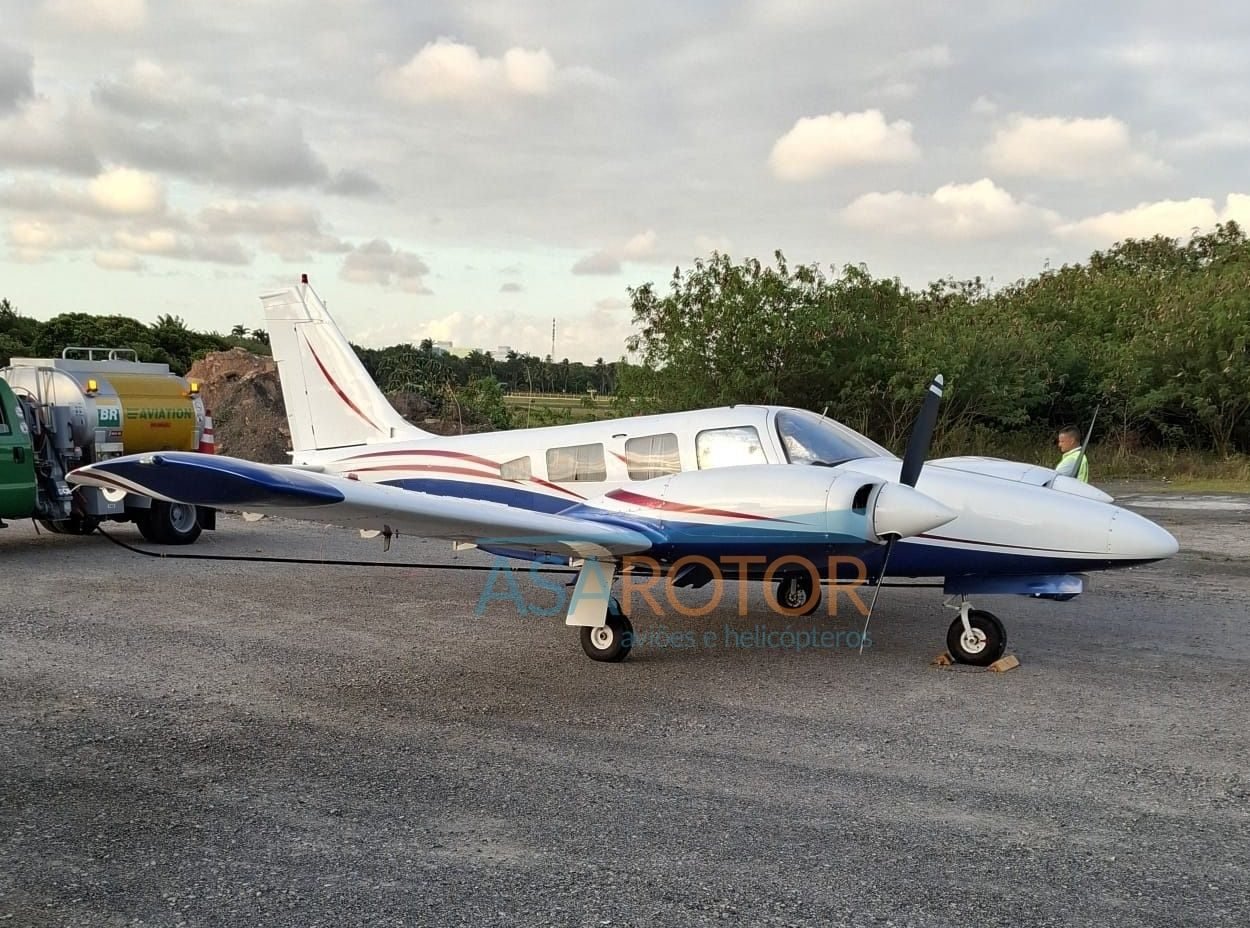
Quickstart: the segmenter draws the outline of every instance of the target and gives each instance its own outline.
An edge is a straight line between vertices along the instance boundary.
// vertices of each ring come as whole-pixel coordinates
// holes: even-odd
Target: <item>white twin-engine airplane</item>
[[[837,581],[855,557],[860,579],[893,576],[942,578],[946,593],[961,599],[946,639],[953,658],[985,666],[1004,654],[1006,631],[993,614],[971,608],[967,595],[1013,593],[1068,600],[1082,590],[1081,572],[1141,565],[1176,553],[1176,539],[1146,519],[1111,504],[1111,496],[1045,468],[987,458],[944,458],[922,466],[937,415],[941,377],[932,383],[903,460],[837,421],[800,409],[747,405],[561,426],[450,437],[434,436],[404,421],[379,390],[305,278],[298,287],[261,297],[292,431],[292,465],[266,465],[223,456],[170,452],[119,457],[78,468],[68,480],[201,506],[238,509],[386,533],[443,538],[523,560],[561,562],[579,569],[565,622],[580,627],[582,647],[593,660],[620,661],[628,655],[634,633],[610,587],[623,568],[636,572],[643,561],[676,586],[699,587],[716,580],[766,579],[777,584],[775,601],[793,616],[810,614],[821,601],[821,581]]]

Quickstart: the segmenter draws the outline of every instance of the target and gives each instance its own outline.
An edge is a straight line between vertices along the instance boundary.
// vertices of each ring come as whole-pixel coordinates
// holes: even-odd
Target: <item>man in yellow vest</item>
[[[1089,482],[1089,462],[1088,455],[1084,454],[1080,440],[1080,434],[1075,427],[1066,427],[1058,433],[1057,444],[1062,456],[1060,461],[1056,468],[1057,474],[1073,477],[1087,483]]]

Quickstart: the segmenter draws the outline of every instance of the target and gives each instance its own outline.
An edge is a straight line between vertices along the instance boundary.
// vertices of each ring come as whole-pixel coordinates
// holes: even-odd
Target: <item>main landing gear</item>
[[[819,585],[814,585],[811,572],[805,570],[795,573],[781,575],[777,582],[777,603],[794,616],[809,616],[819,607],[821,599],[821,589]]]
[[[580,641],[585,654],[593,660],[604,662],[620,662],[626,659],[632,648],[633,638],[633,628],[628,618],[623,612],[619,601],[615,596],[610,599],[605,625],[597,627],[582,626],[580,630]]]
[[[972,609],[971,604],[964,600],[957,604],[947,603],[948,607],[958,609],[959,615],[950,625],[946,641],[949,653],[956,662],[978,666],[988,666],[1002,657],[1006,649],[1007,638],[1004,626],[996,616],[987,611]]]

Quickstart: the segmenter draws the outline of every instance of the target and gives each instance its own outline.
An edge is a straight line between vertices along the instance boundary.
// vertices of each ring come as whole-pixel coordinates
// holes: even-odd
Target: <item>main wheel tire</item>
[[[94,532],[99,525],[101,520],[96,517],[73,514],[67,519],[55,521],[38,519],[40,525],[49,531],[56,534],[82,535],[88,535]]]
[[[68,534],[85,536],[94,533],[102,521],[98,517],[75,514],[62,523],[63,530]]]
[[[197,540],[201,533],[197,509],[193,505],[154,500],[150,509],[135,519],[141,533],[145,539],[152,543],[168,545],[187,545]]]
[[[146,541],[155,544],[163,543],[156,524],[152,516],[152,509],[136,511],[132,520]]]
[[[977,666],[988,666],[1003,656],[1006,650],[1007,638],[1003,624],[991,613],[980,610],[969,610],[968,617],[971,634],[966,633],[962,621],[959,617],[952,622],[947,635],[947,646],[949,652],[956,662]]]
[[[812,575],[806,571],[782,575],[777,582],[777,603],[794,616],[808,616],[815,612],[821,602],[821,587],[813,582]]]
[[[628,656],[632,648],[633,636],[632,625],[613,600],[614,608],[610,608],[604,626],[598,627],[583,626],[580,630],[580,639],[584,653],[593,660],[604,662],[621,662]]]

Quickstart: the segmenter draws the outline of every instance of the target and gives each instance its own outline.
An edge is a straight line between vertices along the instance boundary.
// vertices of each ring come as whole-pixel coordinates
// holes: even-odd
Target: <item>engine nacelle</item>
[[[829,543],[880,543],[893,534],[905,537],[932,529],[954,519],[955,513],[933,499],[895,481],[886,481],[850,470],[830,470],[824,467],[764,464],[684,472],[624,486],[588,503],[587,507],[644,520],[660,530],[698,527],[703,537],[727,537],[748,532],[771,532],[815,536]]]

